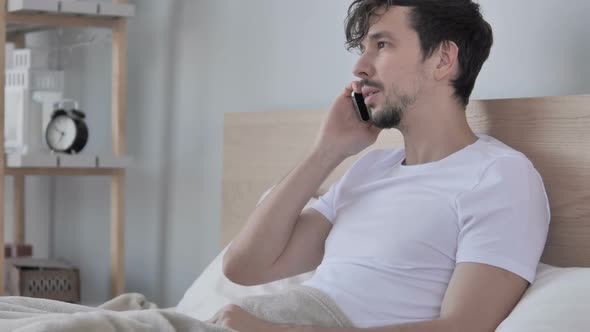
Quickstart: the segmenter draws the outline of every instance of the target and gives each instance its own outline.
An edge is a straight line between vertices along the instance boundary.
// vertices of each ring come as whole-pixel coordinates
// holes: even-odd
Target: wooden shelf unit
[[[58,26],[72,26],[110,28],[113,32],[112,67],[112,92],[111,123],[113,156],[123,158],[126,154],[125,111],[126,101],[126,17],[104,17],[62,14],[58,13],[7,13],[7,0],[0,0],[0,66],[2,70],[0,77],[0,161],[0,248],[4,248],[5,230],[5,176],[14,177],[14,229],[13,240],[15,244],[25,244],[25,176],[111,176],[111,225],[110,230],[111,252],[111,296],[117,296],[125,291],[124,242],[125,190],[125,168],[108,168],[94,167],[88,168],[70,167],[8,167],[4,148],[5,94],[5,45],[8,38],[22,47],[24,43],[24,33],[46,29]],[[4,255],[0,255],[0,295],[5,292]],[[127,0],[113,0],[117,4],[126,4]]]

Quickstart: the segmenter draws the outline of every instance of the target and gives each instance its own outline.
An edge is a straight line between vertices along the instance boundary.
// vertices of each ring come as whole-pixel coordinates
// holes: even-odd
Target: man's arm
[[[401,325],[367,329],[347,328],[324,328],[289,326],[276,326],[274,330],[284,332],[358,332],[362,331],[379,332],[483,332],[494,331],[497,327],[509,314],[521,298],[528,285],[527,281],[520,277],[503,269],[484,264],[470,263],[460,263],[456,267],[444,298],[439,319]]]
[[[233,241],[223,259],[223,271],[227,278],[238,284],[253,285],[265,283],[313,270],[320,263],[323,253],[325,239],[331,228],[331,224],[318,212],[314,210],[301,211],[325,179],[342,160],[338,157],[331,156],[329,151],[319,149],[314,150],[277,185],[252,213],[244,227]]]
[[[317,138],[308,156],[274,188],[249,217],[245,226],[234,240],[223,258],[223,270],[226,276],[235,283],[246,285],[261,284],[312,270],[318,266],[322,259],[325,241],[332,226],[318,211],[310,209],[302,213],[303,208],[331,172],[345,159],[360,152],[375,142],[381,130],[360,121],[355,113],[351,96],[352,91],[360,92],[359,82],[352,82],[335,101],[321,127]]]

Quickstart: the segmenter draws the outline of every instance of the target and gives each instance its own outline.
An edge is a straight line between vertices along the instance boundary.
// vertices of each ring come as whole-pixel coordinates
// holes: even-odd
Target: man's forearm
[[[276,186],[252,213],[244,227],[233,241],[224,258],[224,273],[235,282],[250,285],[261,283],[258,277],[273,264],[283,251],[292,233],[297,220],[304,206],[316,192],[318,188],[331,172],[345,159],[341,156],[335,155],[328,149],[320,147],[314,149],[290,172]]]
[[[436,320],[433,320],[399,325],[374,328],[323,328],[307,326],[284,326],[277,328],[277,332],[462,332],[451,321],[440,319]],[[473,332],[473,330],[468,331]]]

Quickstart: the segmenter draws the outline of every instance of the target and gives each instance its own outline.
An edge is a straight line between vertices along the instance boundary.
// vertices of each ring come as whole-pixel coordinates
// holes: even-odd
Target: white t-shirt
[[[404,166],[405,153],[403,149],[373,150],[355,162],[340,180],[331,186],[329,191],[311,206],[325,216],[333,225],[325,244],[325,255],[314,276],[303,284],[319,289],[332,298],[357,327],[372,327],[398,324],[438,318],[443,298],[456,264],[463,262],[483,263],[511,271],[532,283],[546,240],[550,217],[549,206],[542,179],[530,161],[521,153],[491,137],[481,135],[478,141],[439,161],[411,166]]]

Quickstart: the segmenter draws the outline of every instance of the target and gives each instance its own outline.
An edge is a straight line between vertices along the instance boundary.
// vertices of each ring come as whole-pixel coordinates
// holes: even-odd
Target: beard
[[[392,93],[386,96],[386,100],[380,109],[376,110],[371,107],[371,112],[372,122],[375,127],[382,129],[401,129],[401,123],[404,115],[409,107],[416,102],[418,93],[413,95],[407,94],[402,94],[396,87],[392,87]]]
[[[407,109],[415,103],[421,91],[421,80],[416,81],[417,84],[413,94],[403,93],[398,87],[393,84],[390,87],[390,93],[386,94],[384,87],[381,83],[365,79],[361,81],[362,86],[371,86],[379,89],[385,96],[385,102],[379,110],[370,105],[366,105],[370,108],[372,125],[381,129],[394,129],[402,130],[402,121]]]

